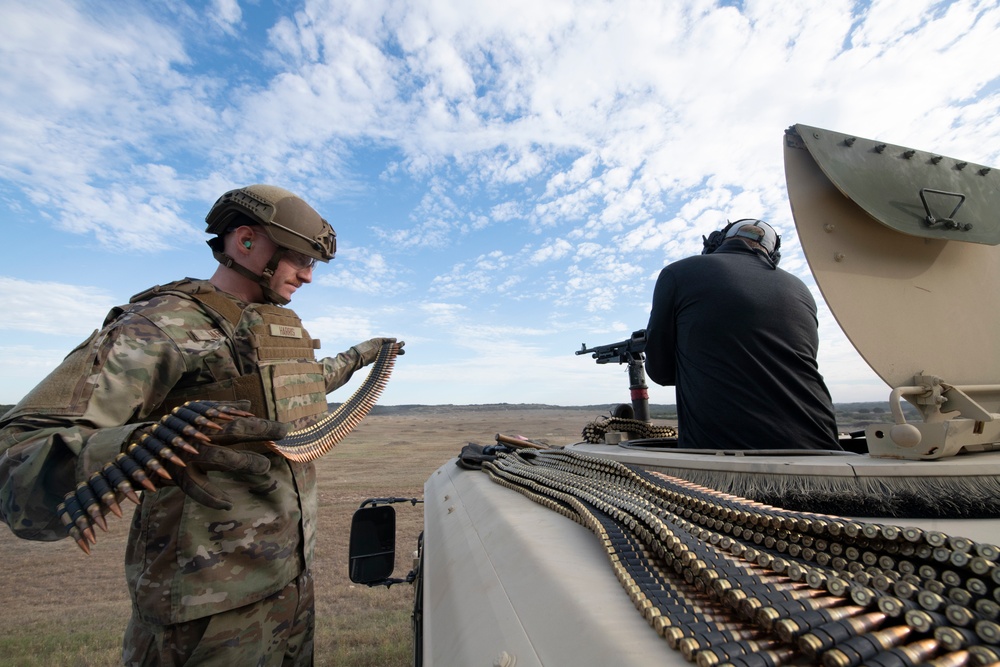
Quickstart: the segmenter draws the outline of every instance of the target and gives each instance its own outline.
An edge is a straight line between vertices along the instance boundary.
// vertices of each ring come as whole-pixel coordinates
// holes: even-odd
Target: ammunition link
[[[644,618],[669,645],[699,667],[821,664],[826,667],[990,664],[1000,659],[1000,548],[917,528],[859,522],[832,516],[789,511],[713,491],[678,478],[572,452],[548,449],[527,458],[517,452],[501,455],[481,468],[498,484],[517,491],[587,527],[600,538],[617,577]]]
[[[206,401],[191,401],[175,409],[140,435],[118,456],[66,495],[57,508],[57,514],[70,536],[85,553],[90,554],[90,545],[96,544],[94,524],[104,531],[108,530],[105,515],[110,512],[121,518],[120,501],[127,499],[138,505],[140,500],[133,483],[148,491],[155,491],[157,487],[153,480],[171,481],[172,477],[164,465],[164,460],[183,468],[186,464],[176,451],[198,454],[197,443],[210,441],[204,430],[222,430],[217,421],[229,421],[239,416],[252,416],[251,414],[228,405]]]

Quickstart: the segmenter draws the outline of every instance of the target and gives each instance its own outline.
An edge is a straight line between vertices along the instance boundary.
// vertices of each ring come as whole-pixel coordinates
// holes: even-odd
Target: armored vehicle
[[[844,437],[845,452],[684,450],[666,432],[656,433],[643,409],[641,331],[625,342],[590,350],[599,360],[629,363],[634,405],[609,419],[590,441],[550,449],[531,441],[501,442],[446,462],[426,481],[420,562],[407,579],[415,584],[415,663],[426,665],[740,665],[985,665],[1000,661],[1000,405],[1000,217],[1000,173],[983,165],[804,125],[794,125],[783,135],[787,188],[797,231],[816,283],[848,338],[887,386],[891,418]],[[378,585],[392,572],[392,507],[376,501],[356,515],[350,567],[354,580]]]

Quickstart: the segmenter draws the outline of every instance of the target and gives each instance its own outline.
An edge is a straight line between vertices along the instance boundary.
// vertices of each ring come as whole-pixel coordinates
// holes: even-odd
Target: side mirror
[[[349,577],[353,583],[372,585],[381,583],[390,577],[394,568],[395,544],[395,510],[390,505],[361,507],[355,512],[352,519],[349,546]]]

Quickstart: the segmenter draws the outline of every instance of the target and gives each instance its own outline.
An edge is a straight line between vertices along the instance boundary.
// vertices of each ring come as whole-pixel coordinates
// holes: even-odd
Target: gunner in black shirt
[[[676,386],[680,448],[731,449],[817,449],[840,450],[832,400],[817,366],[818,330],[815,300],[801,280],[778,267],[780,239],[771,226],[760,220],[742,219],[709,236],[702,255],[682,259],[665,267],[657,279],[647,331],[646,373],[656,384]]]

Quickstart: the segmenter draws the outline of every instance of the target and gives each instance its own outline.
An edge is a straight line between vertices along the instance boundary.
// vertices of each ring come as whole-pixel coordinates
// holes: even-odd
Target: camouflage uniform
[[[378,345],[373,340],[317,362],[310,351],[315,346],[292,311],[275,305],[241,303],[205,282],[187,279],[137,295],[128,305],[113,309],[101,329],[73,351],[56,370],[0,420],[0,516],[20,538],[52,541],[67,536],[54,511],[64,494],[121,451],[133,433],[185,399],[252,399],[254,414],[300,427],[326,410],[326,393],[346,383],[354,372],[374,360]],[[126,574],[134,612],[126,637],[124,656],[129,664],[182,664],[195,650],[200,664],[210,663],[213,639],[229,647],[218,664],[282,664],[284,652],[299,649],[300,665],[312,662],[312,586],[309,572],[315,541],[316,511],[315,469],[311,463],[294,463],[268,451],[270,473],[253,478],[235,473],[212,473],[212,479],[234,502],[230,512],[199,505],[173,485],[145,494],[133,517],[126,557]],[[246,662],[232,653],[240,646],[254,661]]]

